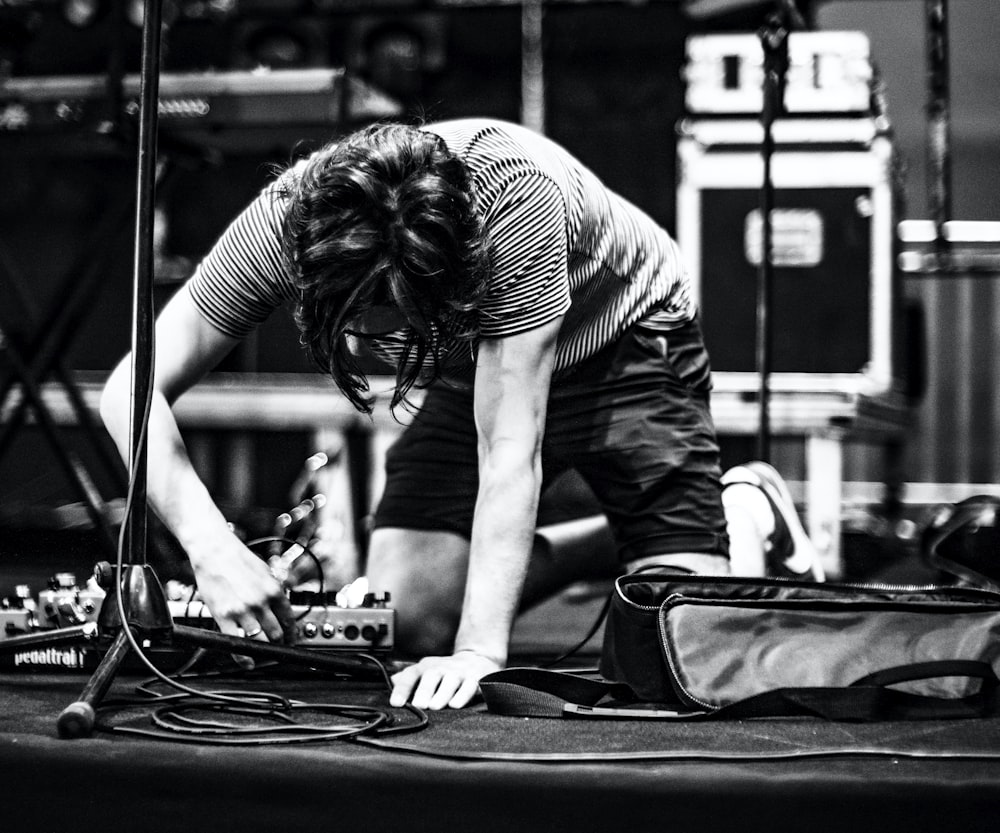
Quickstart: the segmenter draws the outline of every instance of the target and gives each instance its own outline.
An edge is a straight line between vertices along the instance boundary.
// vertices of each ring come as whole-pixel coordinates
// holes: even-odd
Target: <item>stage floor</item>
[[[481,703],[465,710],[430,713],[427,728],[412,734],[267,746],[214,745],[198,739],[181,742],[98,731],[90,738],[60,739],[56,719],[90,680],[89,671],[0,670],[0,790],[4,831],[179,831],[205,826],[211,833],[324,829],[378,831],[629,831],[765,831],[769,833],[994,831],[1000,814],[1000,719],[859,724],[783,719],[690,723],[515,718],[489,714]],[[610,584],[577,585],[519,618],[513,637],[513,664],[542,664],[580,641],[598,616]],[[390,708],[379,684],[320,674],[263,669],[248,675],[195,681],[200,688],[264,691],[314,704],[340,703],[384,710],[403,722],[411,716]],[[74,534],[32,536],[27,547],[0,546],[0,575],[5,596],[17,582],[39,589],[54,572],[75,571],[83,579],[98,556],[91,544]],[[894,559],[879,576],[895,580],[924,580],[928,574],[918,560]],[[104,704],[131,697],[145,675],[132,668],[119,672]],[[127,712],[109,712],[103,719],[153,729],[149,704]],[[575,659],[579,665],[597,664],[599,635]]]
[[[489,714],[481,706],[432,714],[424,731],[381,739],[337,740],[276,746],[210,745],[206,742],[172,742],[100,731],[88,738],[65,740],[56,735],[56,717],[78,697],[87,678],[79,674],[1,674],[0,683],[0,769],[5,831],[177,831],[206,828],[214,833],[287,830],[454,831],[759,831],[767,833],[837,831],[975,832],[995,831],[1000,804],[1000,720],[875,724],[835,724],[806,719],[691,724],[510,718]],[[279,693],[314,704],[335,702],[388,708],[382,691],[365,686],[322,679],[284,679],[259,673],[249,678],[212,680],[211,687]],[[148,706],[132,712],[109,712],[103,719],[152,731]],[[104,703],[132,694],[137,678],[120,674]]]

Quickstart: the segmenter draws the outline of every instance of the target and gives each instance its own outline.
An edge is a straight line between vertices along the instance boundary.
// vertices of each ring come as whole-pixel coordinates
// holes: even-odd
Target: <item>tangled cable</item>
[[[153,678],[136,686],[136,697],[105,701],[99,708],[95,728],[99,731],[177,742],[217,745],[270,745],[350,740],[363,736],[376,737],[420,731],[428,726],[428,718],[423,710],[409,704],[402,707],[413,719],[400,722],[391,709],[367,705],[336,703],[311,703],[268,692],[223,690],[199,693],[188,687],[170,694],[158,693],[150,687],[164,678]],[[122,716],[137,709],[148,710],[153,729],[118,722]],[[392,687],[385,666],[375,657],[361,654],[380,671],[387,688]],[[186,675],[203,679],[209,674]]]

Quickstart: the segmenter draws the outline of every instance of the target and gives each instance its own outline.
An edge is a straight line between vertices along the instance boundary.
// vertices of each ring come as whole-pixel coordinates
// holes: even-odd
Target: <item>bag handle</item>
[[[990,664],[982,661],[972,660],[939,660],[908,664],[875,671],[856,680],[851,686],[888,686],[906,682],[944,677],[967,677],[980,679],[985,687],[995,690],[1000,683],[1000,679]]]
[[[873,672],[844,687],[785,688],[766,692],[723,707],[714,714],[718,717],[743,718],[752,717],[810,715],[831,720],[860,721],[972,718],[989,716],[997,712],[1000,681],[989,663],[971,660],[942,660],[903,665]],[[935,697],[910,693],[888,687],[899,683],[947,676],[961,676],[980,679],[981,685],[976,693],[960,698]]]
[[[999,704],[1000,680],[989,662],[971,660],[940,660],[905,665],[874,672],[854,682],[854,686],[875,686],[885,692],[885,707],[900,710],[905,717],[929,719],[956,717],[983,717],[995,713]],[[942,698],[917,695],[886,688],[899,683],[953,676],[980,679],[979,691],[961,698]]]

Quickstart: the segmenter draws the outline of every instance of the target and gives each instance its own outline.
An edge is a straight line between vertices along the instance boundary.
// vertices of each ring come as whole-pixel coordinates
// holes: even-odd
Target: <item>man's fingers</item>
[[[258,624],[252,632],[246,633],[249,638],[263,641],[280,642],[283,637],[283,630],[275,615],[268,608],[258,615]]]
[[[245,616],[240,617],[238,635],[250,640],[267,641],[275,641],[280,640],[282,632],[281,626],[273,613],[267,609],[249,611]]]
[[[246,619],[241,623],[248,638],[263,639],[275,643],[295,643],[297,635],[297,628],[291,606],[280,585],[275,584],[263,604],[248,611]]]
[[[293,644],[297,641],[298,629],[290,604],[284,593],[280,593],[272,602],[271,608],[264,613],[273,624],[262,623],[270,641],[275,642],[284,642],[288,644]]]
[[[312,579],[320,578],[320,574],[317,563],[313,558],[300,554],[293,559],[287,569],[287,576],[284,580],[284,585],[292,589]]]
[[[392,677],[393,687],[390,697],[390,706],[399,707],[411,702],[415,707],[436,710],[447,708],[460,708],[468,704],[478,693],[478,675],[470,675],[459,670],[449,669],[440,658],[428,658],[399,672]]]
[[[245,634],[245,629],[231,619],[224,619],[218,622],[219,628],[223,634],[236,637],[243,637]],[[244,655],[236,654],[230,654],[231,658],[239,667],[245,671],[250,671],[255,668],[255,664],[252,658]]]
[[[478,695],[479,687],[479,682],[475,679],[466,679],[447,703],[448,707],[457,709],[462,708],[468,704]]]
[[[229,619],[218,619],[218,625],[221,632],[226,635],[238,637],[242,637],[244,634],[244,630],[236,621]]]
[[[451,705],[457,693],[464,685],[464,678],[457,674],[449,673],[443,675],[438,682],[436,690],[433,693],[428,703],[428,708],[435,710],[443,709]]]
[[[437,668],[429,668],[424,671],[411,699],[412,704],[419,708],[441,708],[446,705],[447,699],[440,705],[436,705],[435,697],[445,676]]]
[[[420,672],[415,664],[408,667],[392,676],[393,688],[390,697],[390,705],[397,707],[404,706],[409,700],[415,686],[420,677]]]

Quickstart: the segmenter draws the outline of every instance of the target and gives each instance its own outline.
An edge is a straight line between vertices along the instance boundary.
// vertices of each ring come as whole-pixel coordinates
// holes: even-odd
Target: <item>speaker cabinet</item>
[[[776,125],[777,148],[772,158],[772,180],[775,188],[772,214],[771,383],[776,388],[809,389],[813,386],[873,395],[889,389],[898,373],[894,360],[897,293],[894,284],[894,194],[891,143],[864,120],[840,119]],[[679,171],[677,237],[694,286],[715,373],[753,374],[758,371],[756,343],[757,294],[761,256],[762,217],[759,208],[764,169],[760,148],[763,129],[751,122],[688,124],[678,142]]]

